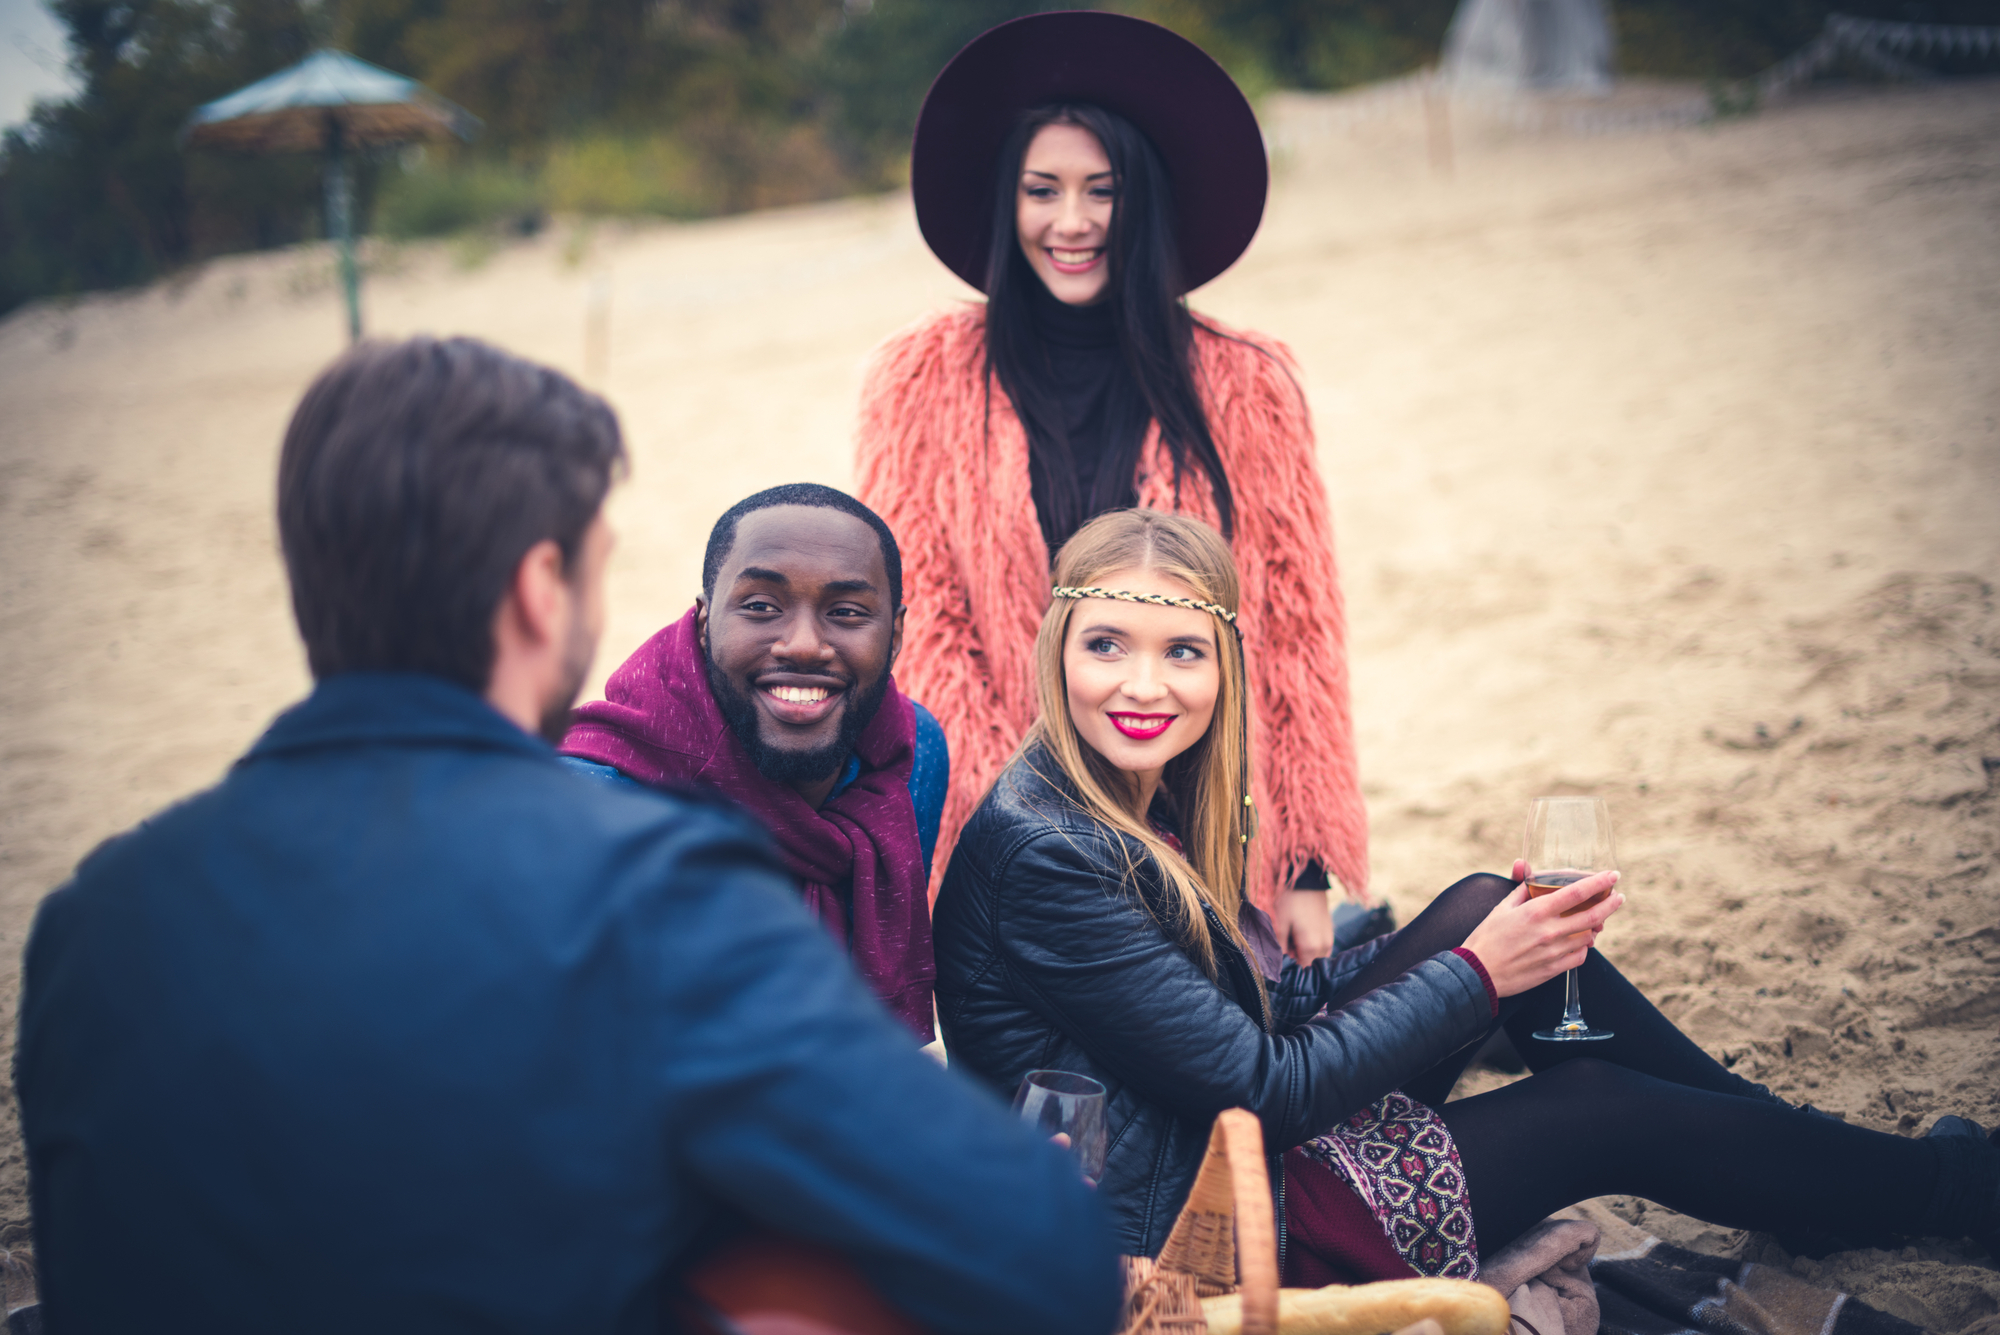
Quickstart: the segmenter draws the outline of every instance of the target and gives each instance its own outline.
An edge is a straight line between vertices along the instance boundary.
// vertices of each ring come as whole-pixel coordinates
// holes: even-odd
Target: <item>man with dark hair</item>
[[[943,731],[931,714],[896,690],[890,673],[901,645],[903,618],[900,552],[888,526],[861,502],[828,486],[792,484],[764,490],[732,506],[714,525],[705,551],[702,591],[687,614],[643,645],[606,682],[606,699],[581,707],[561,748],[578,769],[615,782],[713,788],[750,810],[770,828],[814,915],[846,947],[857,970],[887,1007],[925,1041],[932,1036],[934,978],[927,894],[928,868],[947,788],[949,762]]]
[[[420,340],[355,348],[310,387],[288,430],[279,469],[279,529],[316,688],[272,726],[220,783],[98,848],[40,909],[27,952],[16,1071],[47,1327],[52,1331],[659,1331],[695,1244],[723,1221],[748,1222],[842,1254],[881,1297],[937,1332],[1106,1331],[1118,1308],[1114,1258],[1100,1213],[1069,1159],[917,1050],[814,923],[753,825],[710,801],[581,781],[544,740],[576,693],[599,635],[608,533],[600,507],[625,458],[611,410],[561,376],[470,340]]]

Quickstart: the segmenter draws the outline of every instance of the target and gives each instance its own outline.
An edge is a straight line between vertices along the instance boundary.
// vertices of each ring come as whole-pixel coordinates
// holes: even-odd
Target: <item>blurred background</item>
[[[1607,953],[1706,1048],[1754,1079],[1861,1124],[1917,1135],[1943,1112],[2000,1122],[2000,123],[2000,2],[1861,0],[1752,0],[1463,0],[1502,28],[1537,13],[1609,14],[1616,54],[1566,88],[1455,82],[1457,0],[1136,0],[1129,8],[1199,40],[1253,93],[1273,162],[1271,202],[1249,253],[1191,300],[1201,314],[1288,345],[1313,414],[1342,569],[1355,719],[1377,894],[1406,920],[1456,876],[1510,865],[1529,796],[1587,792],[1611,802],[1629,901],[1605,938]],[[706,532],[730,503],[780,481],[851,485],[856,398],[871,348],[926,313],[975,296],[924,248],[903,184],[909,131],[929,79],[968,36],[1027,7],[984,0],[0,0],[0,1069],[10,1055],[20,954],[39,902],[96,843],[211,782],[309,685],[271,517],[278,445],[294,404],[348,337],[318,158],[182,148],[190,111],[333,46],[421,81],[484,122],[476,139],[364,153],[355,176],[366,332],[472,334],[579,377],[618,409],[635,467],[613,498],[609,620],[591,687],[693,599]],[[1670,1242],[1784,1265],[1933,1331],[2000,1335],[2000,1266],[1964,1242],[1809,1259],[1627,1199],[1614,1207]],[[0,1249],[30,1240],[25,1176],[11,1096],[0,1088]]]
[[[415,78],[482,118],[485,133],[465,149],[410,148],[363,163],[357,186],[363,229],[393,238],[539,229],[551,214],[697,218],[891,188],[902,182],[909,134],[927,82],[962,43],[994,22],[1043,7],[1006,0],[228,0],[0,0],[0,112],[8,121],[0,154],[0,313],[32,298],[130,285],[219,254],[288,244],[323,234],[317,164],[308,159],[247,159],[181,151],[175,138],[192,109],[330,45]],[[1335,90],[1403,74],[1437,60],[1456,0],[1136,0],[1119,8],[1170,26],[1206,46],[1257,99],[1274,89]],[[1753,75],[1807,44],[1834,7],[1850,14],[1932,23],[1993,23],[1994,0],[1631,0],[1616,7],[1617,59],[1621,73],[1716,82]]]

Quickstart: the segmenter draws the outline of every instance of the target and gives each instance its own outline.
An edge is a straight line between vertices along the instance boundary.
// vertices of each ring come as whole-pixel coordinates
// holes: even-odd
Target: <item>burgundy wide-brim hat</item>
[[[919,116],[912,149],[911,184],[920,230],[933,252],[964,281],[984,291],[993,217],[996,157],[1024,112],[1050,103],[1086,102],[1124,116],[1149,137],[1169,171],[1185,286],[1191,291],[1219,275],[1246,251],[1259,226],[1268,190],[1268,165],[1261,134],[1250,104],[1225,71],[1199,47],[1158,24],[1095,10],[1030,15],[992,28],[965,46],[934,80]]]

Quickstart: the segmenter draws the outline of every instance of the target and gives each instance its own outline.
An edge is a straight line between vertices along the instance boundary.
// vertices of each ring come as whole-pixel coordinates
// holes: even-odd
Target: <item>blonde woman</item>
[[[1404,930],[1303,968],[1281,956],[1265,915],[1243,893],[1257,851],[1247,793],[1246,644],[1235,630],[1241,590],[1227,544],[1201,521],[1147,510],[1118,510],[1087,522],[1058,554],[1054,594],[1032,651],[1041,717],[966,825],[943,881],[935,915],[939,1011],[953,1062],[1008,1093],[1028,1069],[1057,1068],[1092,1075],[1109,1089],[1109,1152],[1100,1185],[1127,1253],[1156,1255],[1187,1194],[1217,1111],[1239,1105],[1259,1114],[1272,1155],[1286,1283],[1319,1284],[1426,1274],[1477,1277],[1479,1259],[1562,1206],[1593,1196],[1629,1192],[1723,1224],[1869,1243],[1891,1234],[1975,1235],[2000,1225],[2000,1152],[1970,1122],[1945,1117],[1925,1140],[1869,1132],[1782,1102],[1724,1069],[1672,1026],[1590,944],[1624,897],[1560,918],[1616,882],[1608,872],[1531,902],[1511,879],[1473,875],[1451,887]],[[1500,1091],[1445,1104],[1464,1062],[1496,1025],[1505,1025],[1537,1073]],[[1528,1037],[1560,1015],[1563,971],[1574,966],[1614,1037],[1584,1056]]]

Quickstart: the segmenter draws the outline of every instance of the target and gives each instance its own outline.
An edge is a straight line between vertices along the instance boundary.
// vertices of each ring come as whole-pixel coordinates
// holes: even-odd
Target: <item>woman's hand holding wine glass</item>
[[[1522,881],[1469,936],[1464,945],[1480,959],[1500,996],[1513,996],[1580,965],[1597,933],[1624,902],[1624,896],[1613,891],[1620,875],[1615,871],[1599,872],[1532,899],[1522,867],[1517,863],[1515,876]],[[1582,908],[1601,895],[1601,902]]]
[[[1604,799],[1584,796],[1543,796],[1531,800],[1522,863],[1527,873],[1522,887],[1530,898],[1545,898],[1552,902],[1567,890],[1566,899],[1573,900],[1584,885],[1612,872],[1616,862],[1609,809]],[[1579,970],[1587,957],[1588,946],[1602,926],[1601,920],[1590,926],[1573,966],[1566,972],[1562,1018],[1548,1029],[1533,1031],[1532,1038],[1551,1042],[1588,1042],[1612,1039],[1615,1032],[1589,1025],[1581,1010]],[[1586,902],[1575,907],[1555,910],[1559,919],[1579,918],[1587,914]],[[1609,901],[1611,890],[1607,885],[1590,893]]]
[[[1107,1150],[1106,1091],[1103,1084],[1087,1076],[1056,1070],[1036,1070],[1025,1073],[1012,1102],[1015,1111],[1025,1122],[1047,1134],[1052,1142],[1076,1154],[1084,1181],[1093,1188],[1102,1174]]]

